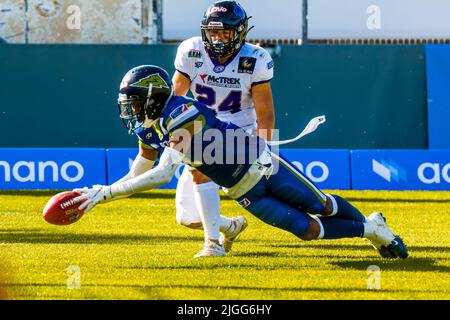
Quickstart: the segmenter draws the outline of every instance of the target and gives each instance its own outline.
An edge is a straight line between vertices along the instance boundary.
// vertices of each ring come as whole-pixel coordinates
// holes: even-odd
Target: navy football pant
[[[299,237],[305,234],[313,218],[307,213],[320,215],[324,212],[327,196],[305,176],[291,163],[281,155],[271,154],[277,171],[268,178],[264,177],[248,192],[237,200],[241,206],[263,221],[273,226],[290,232]],[[339,209],[335,217],[319,217],[324,233],[323,237],[327,239],[333,239],[347,237],[362,237],[364,230],[363,223],[365,219],[363,215],[343,198],[334,196]]]

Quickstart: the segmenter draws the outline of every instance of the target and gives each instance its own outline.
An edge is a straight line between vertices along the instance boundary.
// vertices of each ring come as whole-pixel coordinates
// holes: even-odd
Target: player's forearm
[[[181,161],[182,157],[179,152],[172,149],[163,153],[157,166],[150,170],[138,176],[128,180],[115,184],[111,186],[111,194],[112,198],[128,196],[134,193],[148,190],[168,183],[172,178]]]
[[[127,181],[142,174],[142,173],[146,172],[152,168],[155,162],[154,160],[147,159],[142,156],[138,154],[133,162],[129,172],[123,177],[114,183],[113,185],[119,184],[123,182]]]

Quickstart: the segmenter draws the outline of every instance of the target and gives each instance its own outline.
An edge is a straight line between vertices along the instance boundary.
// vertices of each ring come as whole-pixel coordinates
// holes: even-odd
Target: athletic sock
[[[202,221],[204,232],[205,240],[219,240],[220,233],[219,229],[220,219],[220,198],[218,192],[218,186],[213,182],[209,182],[201,184],[194,184],[194,200]]]
[[[336,201],[333,201],[333,206],[337,205],[337,213],[331,217],[342,219],[364,222],[366,221],[365,216],[356,208],[346,200],[343,198],[337,195],[329,195]]]
[[[223,233],[229,233],[234,231],[234,225],[231,218],[223,217],[225,216],[220,215],[219,221],[220,225],[219,230]]]
[[[364,232],[363,236],[370,239],[373,238],[376,232],[375,226],[371,223],[369,222],[365,222],[364,224],[363,222],[364,228]]]
[[[323,231],[322,239],[337,239],[344,238],[363,237],[365,229],[364,227],[364,223],[358,221],[352,220],[340,219],[333,217],[318,217],[322,227]]]

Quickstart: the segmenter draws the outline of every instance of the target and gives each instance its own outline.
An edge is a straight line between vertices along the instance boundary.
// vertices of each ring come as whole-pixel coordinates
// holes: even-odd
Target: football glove
[[[78,189],[73,189],[73,191],[81,193],[81,195],[73,199],[74,203],[77,203],[85,199],[87,199],[77,208],[85,213],[86,213],[96,206],[96,205],[100,203],[104,203],[110,201],[113,197],[111,193],[111,186],[94,185],[91,189],[86,187]]]

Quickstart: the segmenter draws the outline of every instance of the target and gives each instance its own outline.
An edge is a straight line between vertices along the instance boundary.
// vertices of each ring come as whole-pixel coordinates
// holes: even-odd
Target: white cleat
[[[203,246],[202,250],[200,250],[195,256],[194,254],[194,258],[209,257],[218,257],[225,256],[226,254],[225,250],[223,246],[223,245],[215,243],[215,242],[208,240],[206,240]]]
[[[234,217],[230,220],[232,220],[233,227],[231,232],[223,232],[220,237],[219,241],[223,246],[225,250],[226,253],[230,252],[232,247],[233,243],[247,227],[248,223],[245,217],[241,216],[236,216],[238,217]]]
[[[377,249],[383,246],[388,246],[394,240],[395,236],[394,234],[387,225],[384,218],[382,214],[378,212],[374,212],[367,217],[367,220],[374,225],[374,236],[369,239]]]
[[[397,258],[406,259],[409,255],[408,250],[401,237],[393,233],[387,225],[385,219],[381,213],[374,212],[366,219],[373,225],[374,229],[374,235],[369,238],[373,245],[378,251],[382,257],[387,258]]]
[[[383,258],[391,259],[397,257],[395,253],[390,250],[388,246],[385,245],[386,239],[379,239],[378,233],[380,229],[385,231],[380,233],[384,233],[386,238],[388,239],[392,237],[389,232],[393,234],[387,226],[386,221],[382,214],[375,212],[370,215],[366,220],[374,225],[375,225],[375,234],[373,237],[367,238],[370,241],[373,248],[376,249]],[[388,231],[384,230],[386,229],[387,227]]]

